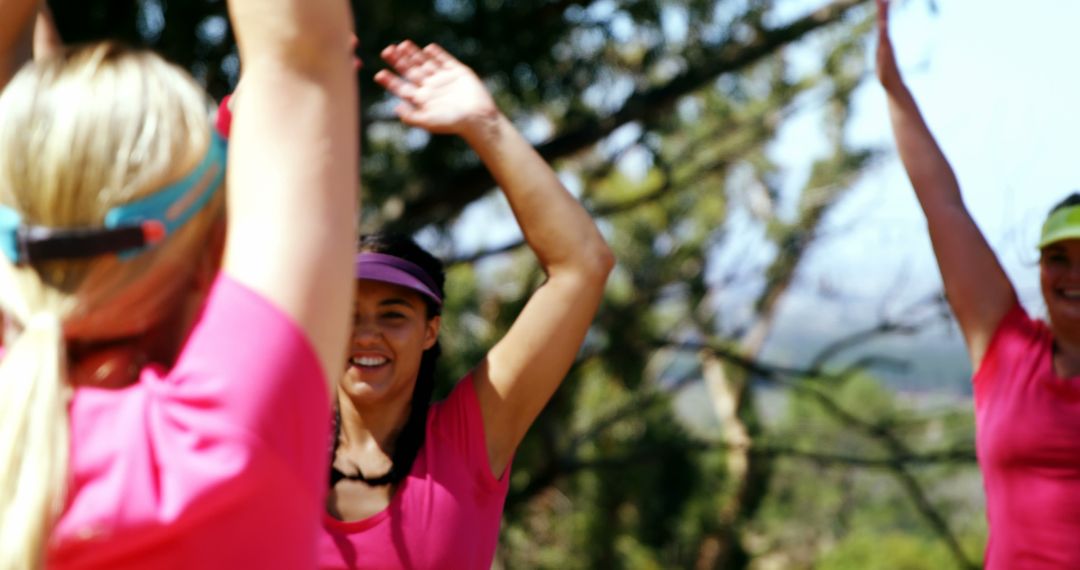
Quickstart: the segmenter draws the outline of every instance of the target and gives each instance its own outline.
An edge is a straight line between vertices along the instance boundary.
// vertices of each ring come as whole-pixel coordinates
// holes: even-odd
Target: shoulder
[[[469,431],[482,428],[482,420],[471,371],[458,380],[445,399],[436,402],[431,405],[428,416],[428,434],[464,441]]]
[[[1018,300],[1002,318],[995,329],[982,362],[995,359],[1006,358],[1014,355],[1027,353],[1035,345],[1046,344],[1052,342],[1052,336],[1046,322],[1031,317]]]
[[[1044,321],[1032,318],[1017,300],[997,325],[981,361],[973,376],[977,401],[985,398],[990,387],[994,386],[1004,378],[1009,382],[1020,380],[1020,377],[1030,375],[1046,351],[1052,348],[1053,339],[1049,328]]]
[[[162,381],[164,386],[155,392],[161,403],[169,405],[174,415],[181,409],[186,411],[177,418],[200,432],[218,428],[222,437],[237,435],[252,436],[277,451],[288,462],[320,462],[325,450],[311,451],[309,441],[325,441],[330,422],[329,396],[320,361],[307,336],[291,318],[263,296],[224,274],[217,279],[175,364]]]
[[[504,489],[508,480],[507,474],[497,478],[491,471],[482,415],[472,373],[468,373],[458,381],[446,399],[432,405],[428,419],[428,430],[427,435],[430,453],[440,456],[432,458],[437,462],[444,462],[461,464],[486,487],[497,489]]]

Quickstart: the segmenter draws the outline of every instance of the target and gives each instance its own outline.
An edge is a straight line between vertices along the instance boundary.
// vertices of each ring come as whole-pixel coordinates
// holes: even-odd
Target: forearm
[[[320,241],[314,237],[326,233],[324,224],[332,220],[349,222],[330,226],[344,235],[351,229],[355,205],[357,141],[356,114],[357,96],[348,43],[352,33],[351,17],[346,0],[230,0],[229,6],[241,52],[246,92],[232,129],[230,159],[234,177],[230,181],[230,215],[236,223],[251,220],[252,233],[277,235],[281,226],[292,225],[290,242]],[[341,241],[352,244],[351,235]]]
[[[565,271],[584,273],[606,277],[613,262],[611,252],[591,217],[583,207],[564,187],[552,169],[504,115],[497,113],[483,119],[463,136],[480,157],[504,192],[526,240],[549,276]]]
[[[888,102],[890,118],[899,155],[924,212],[932,219],[941,208],[964,207],[956,176],[926,123],[913,96],[905,86],[888,90]]]
[[[337,55],[348,58],[345,50],[352,32],[352,18],[348,3],[341,0],[229,0],[229,10],[241,58],[246,68],[267,59],[306,72],[320,72],[338,65]]]
[[[275,304],[303,329],[318,353],[329,380],[340,367],[346,343],[348,311],[351,301],[358,172],[357,93],[348,45],[351,34],[351,18],[346,0],[247,1],[231,0],[230,9],[241,47],[244,69],[244,92],[236,107],[230,133],[227,177],[229,234],[226,244],[224,271]],[[316,59],[307,51],[323,49]]]
[[[973,364],[977,366],[998,323],[1015,301],[1015,292],[992,250],[964,205],[955,175],[927,126],[913,98],[906,88],[888,89],[890,114],[899,152],[926,218],[931,241],[941,274],[947,298],[965,338]]]
[[[2,90],[22,65],[29,61],[32,55],[33,30],[34,18],[38,8],[39,0],[0,0],[0,35],[0,90]]]

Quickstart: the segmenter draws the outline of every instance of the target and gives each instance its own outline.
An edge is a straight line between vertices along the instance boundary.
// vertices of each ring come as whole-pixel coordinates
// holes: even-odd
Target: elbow
[[[591,280],[602,285],[606,282],[616,263],[616,258],[610,247],[602,237],[598,236],[593,242],[582,248],[581,266],[584,274]]]
[[[616,257],[608,244],[601,239],[601,245],[597,254],[596,255],[597,265],[600,269],[604,277],[605,281],[614,268],[616,261]]]

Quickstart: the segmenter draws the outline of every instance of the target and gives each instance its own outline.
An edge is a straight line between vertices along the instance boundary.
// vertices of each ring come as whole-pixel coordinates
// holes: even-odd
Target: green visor
[[[1043,225],[1038,247],[1040,250],[1051,244],[1070,239],[1080,239],[1080,205],[1074,205],[1057,210],[1050,215]]]

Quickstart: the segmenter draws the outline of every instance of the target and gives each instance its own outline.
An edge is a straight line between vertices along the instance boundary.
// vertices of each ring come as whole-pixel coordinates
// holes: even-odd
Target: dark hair
[[[434,345],[423,353],[411,401],[409,417],[394,443],[391,468],[386,474],[376,477],[365,477],[363,473],[347,477],[332,467],[341,434],[341,411],[335,406],[330,459],[331,463],[330,486],[345,477],[363,481],[369,485],[376,486],[398,483],[407,476],[424,442],[428,409],[434,389],[436,364],[441,352],[440,344],[437,340]],[[360,252],[380,253],[402,258],[415,264],[431,277],[435,284],[440,297],[444,297],[445,274],[442,262],[418,245],[407,235],[391,233],[378,233],[361,236],[358,248]],[[441,307],[422,295],[426,308],[426,318],[431,319],[441,313]]]
[[[1048,214],[1048,217],[1058,211],[1070,207],[1080,204],[1080,192],[1075,191],[1054,206]]]

